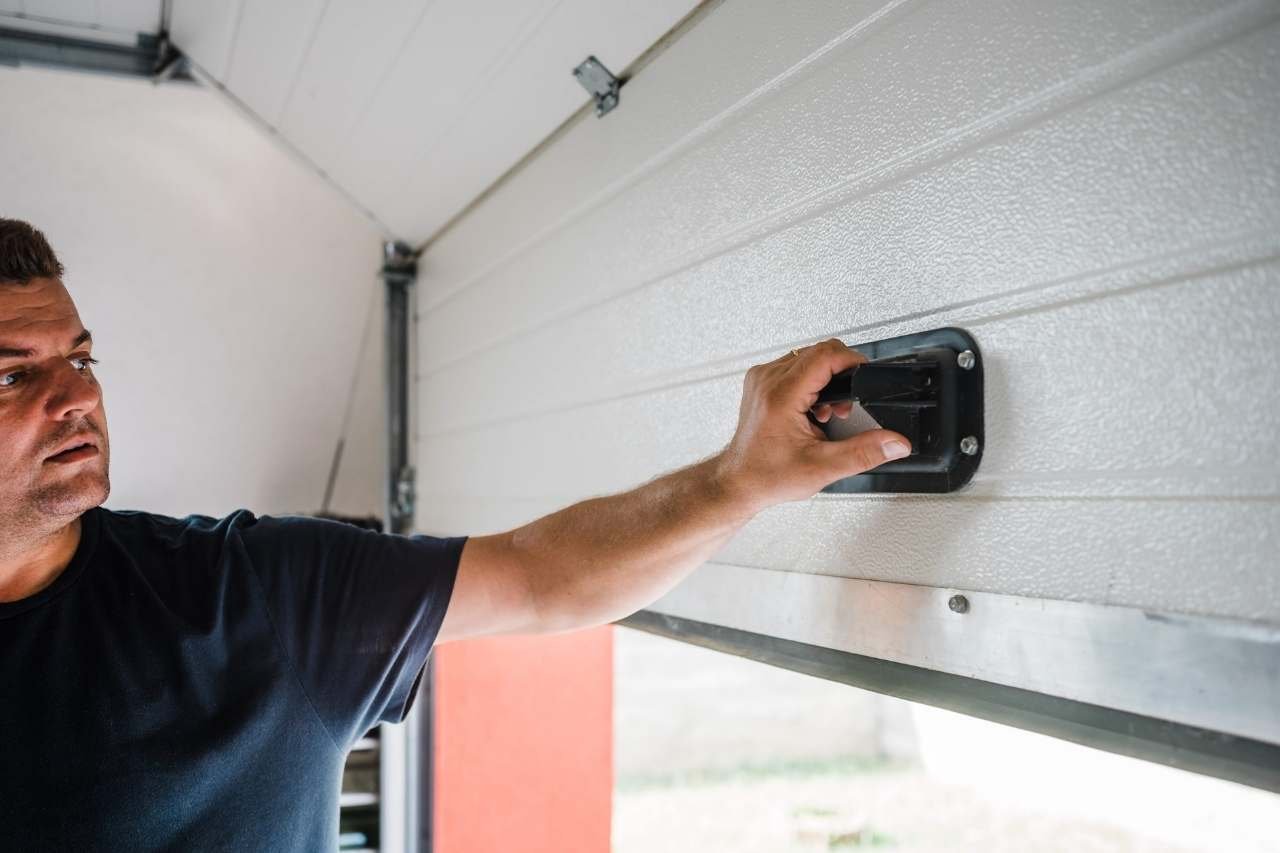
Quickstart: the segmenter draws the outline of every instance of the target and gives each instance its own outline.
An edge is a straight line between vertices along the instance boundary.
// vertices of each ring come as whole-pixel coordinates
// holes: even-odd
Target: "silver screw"
[[[979,445],[975,436],[966,436],[960,440],[960,449],[962,453],[972,456],[978,452]]]
[[[959,367],[965,370],[971,370],[976,362],[976,358],[973,352],[969,350],[964,350],[957,355],[957,363]]]
[[[960,614],[966,613],[969,608],[969,600],[963,595],[953,595],[948,602],[948,606],[951,611]]]

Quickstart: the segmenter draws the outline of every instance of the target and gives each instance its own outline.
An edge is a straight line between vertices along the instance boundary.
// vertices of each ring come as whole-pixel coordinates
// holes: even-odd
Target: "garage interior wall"
[[[1008,3],[820,2],[787,5],[746,0],[716,6],[624,86],[621,106],[607,117],[578,120],[426,249],[420,282],[420,528],[477,533],[507,528],[584,497],[617,491],[720,450],[732,433],[745,368],[831,335],[854,343],[956,324],[977,337],[986,369],[986,445],[981,469],[966,491],[946,496],[825,495],[765,511],[703,568],[652,608],[657,612],[777,637],[830,616],[831,603],[860,590],[967,590],[1027,602],[1069,602],[1166,620],[1201,617],[1274,646],[1280,619],[1280,580],[1274,570],[1280,535],[1280,460],[1274,449],[1280,387],[1280,193],[1280,6],[1271,2]],[[1172,681],[1220,675],[1188,648],[1163,673]],[[942,616],[898,611],[895,625],[924,625]],[[1092,670],[1102,696],[1118,687],[1115,673]],[[959,675],[986,671],[959,646]],[[1273,667],[1252,698],[1275,696]]]
[[[0,70],[0,216],[26,219],[44,231],[67,269],[65,280],[86,326],[93,331],[113,450],[111,508],[145,510],[179,517],[192,513],[220,516],[242,506],[261,513],[314,512],[321,508],[336,444],[346,422],[348,437],[333,492],[333,512],[381,516],[384,424],[380,336],[382,285],[376,276],[382,238],[368,221],[215,95],[201,87],[23,68]]]

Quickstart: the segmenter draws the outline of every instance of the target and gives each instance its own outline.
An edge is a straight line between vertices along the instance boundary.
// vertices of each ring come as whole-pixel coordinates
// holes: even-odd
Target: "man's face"
[[[105,501],[109,491],[109,446],[101,390],[92,372],[91,341],[63,284],[57,279],[38,278],[22,285],[0,284],[0,527],[26,524],[38,526],[70,520]]]

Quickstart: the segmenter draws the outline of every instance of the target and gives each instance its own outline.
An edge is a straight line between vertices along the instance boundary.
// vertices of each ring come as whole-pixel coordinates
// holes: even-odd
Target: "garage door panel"
[[[922,285],[895,289],[903,300],[930,298],[945,304],[938,310],[912,311],[900,304],[885,322],[834,328],[822,316],[823,301],[797,297],[793,303],[765,304],[762,314],[750,311],[753,294],[745,287],[735,294],[731,284],[691,278],[684,293],[662,288],[593,310],[505,346],[469,357],[421,378],[427,398],[451,400],[451,405],[433,409],[425,428],[430,435],[487,424],[498,409],[508,417],[538,414],[736,372],[797,345],[835,335],[854,343],[950,325],[973,327],[982,336],[977,326],[1011,314],[1051,311],[1062,304],[1213,276],[1217,271],[1263,265],[1280,253],[1280,240],[1270,231],[1215,245],[1200,246],[1085,276],[1073,276],[983,298],[956,299],[957,288],[965,285],[939,266],[932,294]],[[845,293],[851,321],[862,304],[862,293],[876,290],[870,282],[853,286],[836,283],[832,286]],[[747,352],[732,343],[735,335],[748,338],[756,348]],[[518,360],[519,366],[507,381],[491,382]],[[908,269],[903,276],[920,279],[920,272]],[[706,287],[709,298],[699,298],[698,286]],[[982,293],[977,283],[970,292]]]
[[[1271,2],[1200,4],[802,4],[802,9],[746,1],[712,7],[629,83],[614,115],[572,123],[426,249],[420,298],[420,521],[437,532],[504,529],[584,497],[619,491],[720,450],[734,429],[747,366],[831,335],[856,343],[952,325],[969,329],[980,345],[986,383],[984,457],[971,483],[951,495],[821,495],[761,512],[714,559],[744,573],[778,574],[783,593],[724,587],[734,578],[702,569],[639,620],[640,627],[863,686],[902,671],[833,651],[896,660],[883,649],[853,643],[862,627],[885,624],[954,652],[956,669],[913,658],[924,700],[954,689],[971,698],[955,706],[1065,736],[1124,752],[1138,739],[1175,765],[1193,752],[1205,771],[1280,789],[1272,745],[1236,742],[1218,735],[1271,738],[1280,584],[1275,568],[1280,526],[1280,195],[1280,7]],[[1024,651],[1069,664],[1081,678],[1017,671],[1005,682],[1031,696],[933,679],[944,672],[981,680]],[[886,594],[893,610],[840,621],[853,584],[917,591],[925,606]],[[1153,657],[1171,662],[1134,687],[1127,679]],[[1061,646],[1055,613],[1072,613],[1074,642]],[[950,610],[947,595],[968,589],[975,606]],[[843,586],[839,597],[809,595],[829,581]],[[1090,707],[1043,704],[1056,695]]]
[[[895,18],[913,4],[878,0],[819,0],[790,7],[786,16],[778,17],[775,6],[765,0],[738,2],[734,20],[727,25],[712,14],[681,35],[677,46],[626,84],[627,111],[612,113],[607,120],[585,119],[592,132],[562,134],[554,148],[523,164],[520,181],[496,186],[492,198],[468,212],[465,227],[450,229],[435,240],[424,259],[431,274],[422,286],[424,307],[436,305],[470,285],[477,276],[500,265],[561,229],[565,220],[581,216],[675,156],[758,98],[765,97],[811,53],[855,39]],[[662,122],[627,119],[628,114],[662,114]],[[713,50],[718,61],[708,64],[704,58]],[[754,69],[749,76],[737,72],[743,66]],[[555,187],[551,193],[530,188]]]
[[[1172,40],[1159,51],[1164,58],[1182,56],[1226,27],[1238,32],[1236,17],[1256,18],[1257,7],[1234,16],[1201,4],[1094,4],[1065,7],[1014,3],[993,13],[990,4],[860,3],[812,3],[790,8],[785,22],[765,3],[739,3],[732,23],[719,30],[715,15],[682,37],[682,45],[627,86],[631,114],[618,113],[594,133],[609,135],[609,146],[592,145],[589,157],[571,137],[530,165],[518,188],[505,188],[468,217],[478,227],[450,232],[432,247],[436,276],[426,303],[433,306],[553,233],[566,217],[579,218],[659,168],[678,168],[674,161],[719,133],[759,141],[759,118],[781,112],[817,129],[805,134],[768,137],[770,146],[800,145],[804,157],[779,170],[766,162],[751,162],[751,170],[775,171],[771,189],[789,199],[802,198],[819,174],[843,175],[873,162],[884,150],[880,133],[916,146],[955,132],[967,122],[1058,82],[1086,94],[1092,82],[1077,79],[1087,69],[1102,77],[1125,69],[1098,69],[1104,60],[1151,39],[1190,28],[1195,38]],[[886,65],[902,71],[897,86],[880,84]],[[767,194],[740,200],[746,206],[778,200]],[[556,186],[555,194],[532,194],[526,190],[534,185]],[[637,119],[638,114],[662,113],[661,124]],[[1219,13],[1208,21],[1194,19],[1187,12]],[[507,250],[496,263],[491,249],[496,242]],[[934,98],[934,84],[957,96]],[[740,171],[727,184],[744,190]],[[736,72],[744,66],[759,70],[750,78]],[[928,87],[912,79],[912,75],[930,76]],[[1145,66],[1149,49],[1136,52]],[[705,63],[708,52],[724,61]],[[977,107],[962,95],[981,97]],[[1017,73],[1001,74],[1000,69],[1017,67]],[[1030,68],[1009,60],[1029,59]]]
[[[439,366],[618,295],[695,275],[702,264],[737,264],[743,253],[766,253],[777,267],[797,259],[771,248],[780,243],[799,253],[805,246],[788,229],[812,232],[823,259],[857,260],[858,254],[903,267],[924,253],[989,245],[1005,236],[996,229],[1014,219],[1025,220],[1018,232],[1045,244],[1030,248],[1000,239],[999,247],[1018,257],[1038,258],[1084,231],[1086,237],[1110,243],[1103,250],[1158,251],[1160,235],[1128,234],[1114,227],[1152,225],[1150,217],[1128,207],[1155,189],[1147,209],[1160,212],[1183,187],[1168,179],[1170,156],[1187,163],[1185,183],[1196,187],[1201,171],[1218,169],[1227,183],[1238,163],[1269,159],[1256,151],[1277,122],[1276,81],[1239,73],[1238,63],[1263,59],[1275,35],[1264,32],[1203,59],[1184,62],[1169,73],[1147,78],[1153,49],[1138,47],[1100,72],[1087,65],[1065,80],[1036,80],[1035,97],[1008,92],[998,108],[987,103],[939,118],[931,100],[919,112],[901,109],[901,87],[887,86],[876,99],[857,97],[860,89],[880,83],[885,56],[849,50],[848,69],[828,67],[789,87],[661,170],[438,306],[423,300],[439,324],[426,338],[426,358]],[[1091,151],[1072,146],[1070,161],[1053,164],[1055,149],[1080,128],[1109,143]],[[1187,229],[1248,221],[1222,206],[1185,225]],[[1203,123],[1205,86],[1229,90],[1231,97],[1217,100],[1215,123]],[[748,285],[775,277],[749,265],[729,271]],[[1215,26],[1183,24],[1204,46],[1214,43]],[[857,105],[847,116],[812,107],[826,101]],[[989,270],[999,264],[971,254],[957,260]],[[795,130],[801,113],[819,125],[809,134]],[[830,283],[801,270],[816,290],[831,291]],[[522,285],[532,276],[547,282],[535,292]],[[1187,38],[1170,38],[1170,49],[1188,50]],[[1078,258],[1087,259],[1098,248],[1082,242]],[[913,18],[880,34],[886,39],[906,28]],[[1046,216],[1057,229],[1060,238],[1039,228]],[[873,240],[887,252],[856,252]],[[976,79],[991,63],[978,63],[968,73]],[[941,39],[924,54],[946,50],[947,39]],[[1109,90],[1119,78],[1133,81],[1118,92]],[[1053,268],[1018,272],[1042,278]],[[984,211],[987,222],[967,220],[974,211]],[[898,42],[889,41],[882,53],[890,56]],[[760,156],[764,139],[771,140],[767,156]],[[947,89],[928,82],[920,91]],[[1187,139],[1187,125],[1199,132]]]
[[[1056,305],[962,320],[981,345],[987,380],[987,448],[975,482],[1009,494],[1102,494],[1276,495],[1280,488],[1280,467],[1272,438],[1280,428],[1280,408],[1256,405],[1259,400],[1280,399],[1280,375],[1252,353],[1280,352],[1280,264],[1275,259],[1192,279],[1174,278],[1126,292],[1068,299]],[[570,404],[537,414],[538,402],[528,390],[601,381],[596,353],[584,348],[581,355],[554,362],[559,376],[542,383],[540,352],[501,380],[467,387],[426,384],[428,399],[477,403],[489,415],[452,430],[433,428],[440,414],[427,418],[424,453],[442,458],[433,489],[477,475],[495,495],[535,495],[540,484],[556,483],[560,495],[580,496],[626,487],[674,464],[713,452],[732,432],[741,380],[738,373],[588,405]],[[951,317],[931,323],[916,320],[916,331],[958,320]]]
[[[1184,504],[1152,499],[1051,499],[1032,501],[995,498],[959,500],[899,496],[876,498],[828,498],[779,506],[763,512],[714,557],[715,561],[753,568],[1112,605],[1203,615],[1229,613],[1244,619],[1274,621],[1280,616],[1280,578],[1258,585],[1250,555],[1280,548],[1280,508],[1272,501],[1201,500]],[[559,507],[555,500],[428,496],[422,502],[423,515],[439,535],[494,532],[511,528]],[[1207,562],[1216,565],[1212,577],[1199,571]],[[1228,542],[1237,557],[1222,560]],[[1155,530],[1176,532],[1171,536],[1151,537]],[[1189,590],[1188,578],[1200,579]]]

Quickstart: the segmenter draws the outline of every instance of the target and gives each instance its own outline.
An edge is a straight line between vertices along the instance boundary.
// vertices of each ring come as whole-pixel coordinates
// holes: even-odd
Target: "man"
[[[818,392],[834,374],[863,360],[837,340],[803,348],[747,372],[737,431],[722,453],[620,495],[582,502],[507,533],[467,539],[385,535],[316,519],[257,517],[244,509],[222,519],[194,515],[184,519],[101,509],[109,493],[109,441],[91,340],[61,279],[63,269],[43,235],[24,222],[0,219],[0,826],[5,850],[335,850],[337,803],[343,762],[351,743],[378,722],[404,719],[432,643],[494,634],[563,632],[608,623],[642,608],[679,582],[761,509],[781,501],[808,498],[825,484],[909,453],[904,437],[880,430],[829,442],[808,418]],[[846,406],[812,410],[818,421],[849,414]]]

